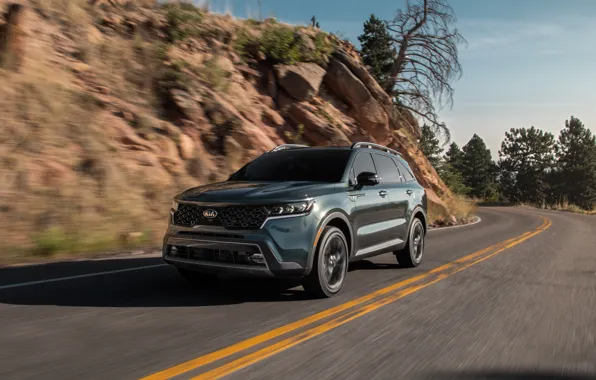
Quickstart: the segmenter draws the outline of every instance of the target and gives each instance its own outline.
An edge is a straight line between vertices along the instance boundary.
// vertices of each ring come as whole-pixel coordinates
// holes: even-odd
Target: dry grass
[[[93,27],[92,12],[83,0],[45,0],[37,3],[46,17],[59,22],[37,22],[42,31],[36,39],[28,39],[26,59],[21,71],[17,73],[0,70],[0,198],[0,228],[7,233],[0,244],[0,262],[21,261],[40,256],[59,256],[76,252],[95,252],[158,243],[166,224],[166,217],[172,195],[184,188],[193,185],[190,175],[181,173],[173,183],[167,171],[131,163],[127,150],[110,140],[101,115],[105,114],[94,97],[81,83],[71,68],[74,59],[55,53],[63,44],[73,43],[77,50],[86,53],[76,56],[86,62],[78,67],[91,74],[109,89],[111,97],[138,104],[150,115],[153,111],[153,78],[148,73],[155,73],[157,50],[154,44],[136,37],[130,40],[103,34],[98,42],[88,39],[88,30]],[[63,33],[65,38],[55,43],[49,35]]]
[[[477,205],[477,201],[466,197],[454,195],[452,198],[444,200],[447,210],[441,206],[437,205],[432,202],[429,202],[429,208],[428,213],[430,222],[433,223],[443,224],[443,222],[449,222],[451,214],[456,217],[458,223],[468,223],[475,215],[478,207]]]
[[[540,208],[544,208],[552,210],[569,212],[573,213],[589,215],[596,215],[596,208],[589,210],[584,209],[574,204],[572,204],[566,201],[564,201],[555,205],[542,207]],[[529,205],[521,205],[523,206],[527,206]]]

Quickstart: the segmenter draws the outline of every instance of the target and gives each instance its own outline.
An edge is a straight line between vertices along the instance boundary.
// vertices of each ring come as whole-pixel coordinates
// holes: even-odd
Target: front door
[[[380,184],[372,186],[350,186],[348,193],[348,197],[356,204],[352,212],[352,219],[356,236],[354,251],[356,256],[365,256],[377,252],[385,240],[390,228],[386,221],[389,213],[389,202],[387,196],[387,190]],[[351,172],[351,178],[354,183],[359,174],[365,172],[378,173],[370,152],[361,152],[356,157],[353,164]]]

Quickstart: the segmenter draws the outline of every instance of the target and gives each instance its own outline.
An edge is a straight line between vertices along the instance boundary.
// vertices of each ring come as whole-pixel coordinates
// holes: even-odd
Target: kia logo
[[[208,210],[203,211],[203,215],[205,218],[212,219],[216,217],[217,216],[217,212],[216,211],[212,209],[208,209]]]

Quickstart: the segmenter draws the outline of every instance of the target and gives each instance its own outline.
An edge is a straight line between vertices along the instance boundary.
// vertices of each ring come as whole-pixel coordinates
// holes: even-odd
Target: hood
[[[205,202],[228,203],[277,203],[293,201],[298,201],[306,198],[315,197],[334,190],[336,185],[329,183],[307,182],[243,182],[228,181],[219,183],[205,185],[189,189],[177,196],[177,200],[184,201]]]

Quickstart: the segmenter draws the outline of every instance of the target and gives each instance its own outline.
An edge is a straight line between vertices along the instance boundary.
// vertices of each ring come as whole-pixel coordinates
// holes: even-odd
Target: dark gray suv
[[[416,180],[406,161],[394,150],[373,143],[361,142],[348,147],[310,147],[292,144],[282,145],[248,163],[224,182],[191,188],[175,197],[168,228],[163,241],[163,260],[176,267],[183,276],[194,281],[204,281],[223,273],[232,273],[287,278],[300,278],[305,290],[318,296],[329,297],[338,293],[344,285],[349,262],[390,252],[394,253],[401,267],[415,267],[421,263],[427,226],[427,199],[425,190]]]

